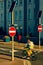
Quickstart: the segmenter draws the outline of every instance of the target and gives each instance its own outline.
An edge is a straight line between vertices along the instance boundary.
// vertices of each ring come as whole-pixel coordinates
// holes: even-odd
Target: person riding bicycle
[[[34,48],[34,43],[28,39],[28,41],[25,47],[26,49],[27,54],[28,52],[28,56],[30,56],[31,55]]]

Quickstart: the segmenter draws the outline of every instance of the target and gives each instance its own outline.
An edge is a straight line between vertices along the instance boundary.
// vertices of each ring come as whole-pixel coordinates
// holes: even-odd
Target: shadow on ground
[[[38,53],[37,58],[37,60],[33,61],[31,61],[32,65],[43,65],[43,52],[39,52],[41,53]]]

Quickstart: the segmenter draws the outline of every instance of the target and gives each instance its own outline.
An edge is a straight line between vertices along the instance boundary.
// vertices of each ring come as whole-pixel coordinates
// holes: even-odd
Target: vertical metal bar
[[[14,36],[12,36],[12,62],[14,59]],[[14,25],[14,9],[12,12],[12,25]]]
[[[12,36],[12,62],[14,59],[14,36]]]
[[[14,9],[12,12],[12,25],[14,25]]]
[[[39,32],[39,50],[40,48],[40,44],[41,46],[40,40],[41,32]],[[41,26],[41,16],[39,19],[39,23]]]
[[[40,48],[41,43],[40,45],[40,39],[41,33],[39,31],[39,50]]]
[[[39,19],[39,24],[41,24],[41,16]]]

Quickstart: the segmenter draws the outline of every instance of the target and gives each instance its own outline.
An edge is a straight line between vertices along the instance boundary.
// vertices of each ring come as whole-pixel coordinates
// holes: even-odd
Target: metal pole
[[[12,35],[12,62],[14,59],[14,37]]]
[[[14,36],[12,36],[12,62],[14,59]],[[12,12],[12,25],[14,25],[14,9]]]
[[[12,12],[12,25],[14,25],[14,9]]]
[[[40,48],[41,43],[40,45],[40,39],[41,33],[39,31],[39,50]]]
[[[41,32],[39,32],[39,50],[40,48],[40,44],[41,46],[40,40]],[[39,19],[39,24],[41,24],[41,16]]]
[[[41,24],[41,16],[39,19],[39,24]]]

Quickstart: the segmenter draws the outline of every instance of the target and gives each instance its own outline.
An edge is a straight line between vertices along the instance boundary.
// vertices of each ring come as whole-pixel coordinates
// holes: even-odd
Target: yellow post
[[[12,12],[12,25],[14,25],[14,9]]]
[[[12,36],[12,62],[14,59],[14,36]],[[12,25],[14,25],[14,9],[12,12]]]
[[[39,50],[41,46],[40,36],[41,38],[41,32],[39,32]],[[39,19],[39,24],[41,24],[41,16]]]
[[[14,59],[14,36],[12,36],[12,62]]]

